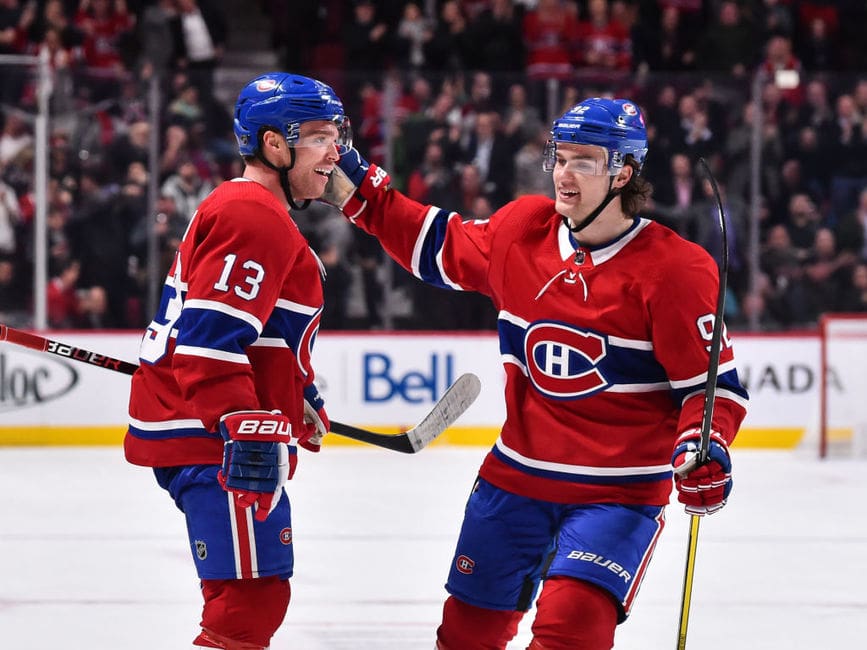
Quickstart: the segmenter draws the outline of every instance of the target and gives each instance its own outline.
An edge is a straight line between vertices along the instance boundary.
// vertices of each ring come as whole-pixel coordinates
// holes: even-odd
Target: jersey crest
[[[609,384],[598,367],[607,354],[607,345],[604,337],[563,323],[548,321],[539,321],[528,327],[524,340],[524,353],[529,377],[535,388],[545,395],[557,399],[571,399],[585,397],[605,389]]]

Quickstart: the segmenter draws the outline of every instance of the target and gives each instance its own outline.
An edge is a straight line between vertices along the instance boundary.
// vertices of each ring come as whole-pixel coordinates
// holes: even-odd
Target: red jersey
[[[242,178],[222,183],[201,204],[188,227],[165,283],[158,312],[143,336],[140,352],[141,368],[133,375],[129,408],[130,422],[124,445],[127,460],[135,464],[158,467],[221,462],[224,442],[216,431],[220,416],[231,411],[255,409],[278,409],[300,427],[303,419],[303,389],[315,379],[310,359],[323,305],[322,266],[282,203],[262,185]]]
[[[701,424],[719,276],[713,259],[702,249],[659,224],[637,217],[628,231],[606,245],[592,248],[579,246],[547,197],[525,196],[505,205],[487,220],[463,221],[459,215],[416,203],[395,191],[372,191],[366,206],[352,221],[378,238],[390,255],[421,280],[443,287],[488,294],[497,308],[500,349],[506,376],[506,419],[497,442],[484,461],[479,475],[499,487],[524,496],[562,503],[587,502],[666,504],[672,490],[670,459],[677,434]],[[747,393],[738,380],[731,343],[724,337],[712,427],[731,442],[745,414]]]

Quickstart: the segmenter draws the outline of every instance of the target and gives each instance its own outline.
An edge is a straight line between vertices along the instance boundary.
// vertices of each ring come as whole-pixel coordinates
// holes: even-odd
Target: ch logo
[[[472,559],[464,555],[460,555],[456,561],[456,569],[460,572],[467,575],[472,574],[475,563]]]
[[[527,328],[524,341],[524,350],[529,378],[535,387],[542,393],[555,399],[574,399],[589,396],[606,388],[609,384],[599,368],[607,354],[607,343],[604,337],[596,333],[576,328],[568,324],[550,321],[537,321]]]
[[[279,534],[280,540],[284,545],[288,545],[292,543],[292,530],[289,526],[281,530]]]
[[[207,547],[205,542],[200,540],[195,540],[195,545],[196,555],[199,560],[205,560],[207,557]]]

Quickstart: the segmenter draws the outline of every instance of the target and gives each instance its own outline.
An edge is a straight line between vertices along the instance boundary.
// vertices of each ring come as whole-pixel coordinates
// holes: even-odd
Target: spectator
[[[480,180],[484,188],[484,193],[496,207],[503,205],[514,196],[514,157],[520,143],[516,138],[505,135],[500,128],[500,118],[496,112],[480,112],[475,121],[475,128],[465,149],[464,160],[472,164],[478,171]]]
[[[191,84],[197,88],[202,101],[209,103],[213,97],[214,83],[214,73],[223,56],[227,37],[227,24],[219,4],[203,0],[177,0],[177,15],[171,19],[171,26],[174,37],[174,50],[177,56],[176,66],[185,71]]]
[[[140,50],[138,63],[142,78],[149,79],[154,74],[165,81],[178,56],[175,50],[176,45],[172,22],[176,15],[176,5],[175,0],[158,0],[145,7],[138,23],[138,38]]]
[[[17,249],[16,242],[16,230],[21,220],[21,213],[19,203],[15,192],[11,187],[0,180],[0,255],[11,255],[15,253]]]
[[[764,0],[757,10],[757,22],[761,32],[762,42],[767,42],[772,36],[782,36],[792,39],[795,35],[795,20],[788,0]]]
[[[785,225],[791,245],[797,253],[799,261],[805,260],[814,244],[816,233],[820,225],[821,217],[814,203],[807,194],[794,194],[790,200],[788,208],[788,215]]]
[[[469,28],[468,22],[463,12],[462,5],[458,0],[447,0],[441,4],[440,17],[434,28],[432,39],[426,43],[425,57],[429,64],[432,71],[456,72],[465,70],[469,66],[475,67],[474,59],[476,55],[475,50],[478,45],[474,40],[474,36]]]
[[[743,77],[756,61],[758,53],[755,36],[751,25],[743,15],[738,3],[731,0],[725,0],[720,3],[716,19],[706,31],[701,41],[698,57],[699,68],[708,71],[729,73],[736,77]]]
[[[18,277],[16,262],[13,256],[0,254],[0,322],[13,327],[19,327],[29,325],[29,315],[26,311],[26,303],[23,288],[22,278]]]
[[[838,222],[836,232],[841,251],[851,252],[862,260],[867,261],[867,185],[858,194],[858,202],[854,209],[844,215]]]
[[[425,50],[427,44],[433,37],[433,25],[423,13],[419,5],[414,2],[407,2],[403,8],[403,14],[397,25],[394,37],[394,50],[397,60],[401,62],[406,69],[413,70],[419,70],[425,66],[426,62]]]
[[[805,68],[810,71],[827,71],[836,70],[841,67],[841,60],[837,53],[838,45],[832,37],[827,21],[823,18],[817,16],[810,21],[807,30],[798,47],[799,54]]]
[[[829,218],[832,225],[853,205],[858,192],[867,185],[867,133],[864,128],[867,116],[861,115],[851,94],[843,94],[838,97],[836,107],[836,127],[831,148],[834,164],[830,182],[830,213]]]
[[[111,97],[117,91],[117,84],[125,70],[124,54],[128,54],[130,40],[135,24],[135,15],[127,10],[126,0],[80,0],[73,24],[83,33],[83,52],[84,62],[88,69],[90,100],[97,101]]]
[[[523,73],[526,53],[522,33],[523,4],[518,8],[513,0],[491,0],[490,7],[485,8],[471,24],[471,36],[474,47],[474,68],[494,72]]]
[[[451,168],[447,165],[443,148],[440,142],[434,140],[428,143],[421,165],[412,171],[407,182],[407,196],[421,203],[436,205],[454,205],[456,201],[455,180]]]
[[[642,73],[649,71],[686,71],[694,68],[696,56],[695,45],[696,36],[685,22],[681,20],[682,12],[679,6],[666,4],[661,10],[657,24],[645,20],[637,23],[633,31],[633,60],[637,70]]]
[[[675,153],[670,159],[668,172],[661,175],[660,180],[654,184],[653,200],[648,204],[647,208],[654,218],[675,230],[682,236],[686,236],[691,207],[702,197],[702,190],[693,170],[693,164],[688,155],[684,153]]]
[[[567,9],[565,0],[538,0],[536,8],[527,12],[522,22],[523,39],[527,46],[526,73],[531,79],[568,78],[572,72],[573,51],[580,32],[577,17]]]
[[[358,91],[366,77],[375,71],[384,70],[389,62],[390,48],[390,35],[388,25],[377,16],[377,8],[372,0],[355,0],[353,18],[343,26],[342,40],[344,44],[346,69],[351,75],[347,96],[353,101],[358,97]]]
[[[528,139],[515,155],[515,183],[514,198],[527,194],[539,194],[554,199],[554,187],[549,173],[543,170],[544,154],[545,145],[550,135],[549,127],[540,124],[532,138]]]
[[[189,222],[201,202],[214,188],[210,179],[202,179],[194,163],[189,160],[185,160],[179,166],[176,173],[171,175],[162,185],[161,192],[164,196],[171,197],[179,213]]]
[[[521,83],[515,83],[509,86],[508,95],[508,102],[503,114],[504,132],[506,136],[518,138],[521,143],[534,139],[539,129],[545,127],[538,109],[529,103],[526,87]]]
[[[142,120],[130,124],[125,133],[118,135],[108,147],[106,167],[109,171],[109,178],[119,182],[131,163],[137,162],[147,165],[149,161],[149,153],[151,130],[151,126],[148,121]]]
[[[5,114],[5,121],[0,132],[0,169],[15,160],[21,154],[27,151],[32,151],[34,141],[29,129],[21,114],[14,109],[6,109]]]
[[[844,289],[837,307],[839,311],[855,313],[862,313],[867,312],[867,261],[860,261],[852,267],[850,281],[848,285]]]
[[[808,308],[812,310],[812,320],[817,321],[820,314],[834,310],[840,301],[845,287],[851,277],[851,271],[857,259],[853,253],[846,251],[838,254],[836,239],[833,231],[826,227],[819,227],[816,232],[814,243],[806,260],[804,266],[808,302]]]
[[[760,258],[761,269],[767,275],[768,281],[764,298],[769,316],[783,327],[801,326],[807,324],[811,317],[807,308],[807,295],[801,262],[802,252],[793,247],[787,228],[783,225],[770,227],[766,242]]]
[[[82,312],[79,305],[78,284],[80,273],[80,264],[77,260],[69,259],[60,266],[56,274],[50,279],[46,293],[48,326],[55,328],[73,328],[78,326]]]
[[[777,79],[776,75],[789,75],[784,84],[777,83],[777,87],[784,85],[787,87],[781,89],[782,98],[792,107],[798,108],[803,100],[803,89],[800,79],[802,68],[801,61],[793,54],[791,38],[781,35],[773,35],[765,45],[765,57],[761,64],[761,69],[767,74],[769,79]],[[794,82],[793,87],[789,86]]]
[[[632,45],[628,27],[610,17],[608,0],[589,0],[587,4],[588,10],[587,20],[579,22],[578,46],[575,50],[575,66],[601,70],[626,72],[631,68],[632,54]]]

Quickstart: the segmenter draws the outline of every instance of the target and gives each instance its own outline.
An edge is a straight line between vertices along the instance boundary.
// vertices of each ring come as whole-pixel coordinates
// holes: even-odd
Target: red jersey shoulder
[[[255,235],[256,240],[264,236],[272,241],[280,241],[288,237],[292,239],[305,240],[286,209],[271,192],[259,184],[251,181],[234,180],[222,183],[200,204],[198,215],[207,230],[216,227],[234,232],[241,237],[245,234]]]
[[[689,269],[698,269],[715,272],[716,263],[709,253],[699,245],[685,239],[669,228],[656,222],[650,222],[641,234],[633,243],[632,252],[650,258],[644,267],[644,272],[651,272],[654,268],[662,277],[669,277],[673,274],[682,273]]]
[[[553,200],[540,195],[526,195],[513,200],[494,213],[491,217],[491,225],[499,233],[508,234],[509,239],[521,238],[525,234],[533,230],[549,230],[554,223],[559,226],[559,218],[556,213]]]

